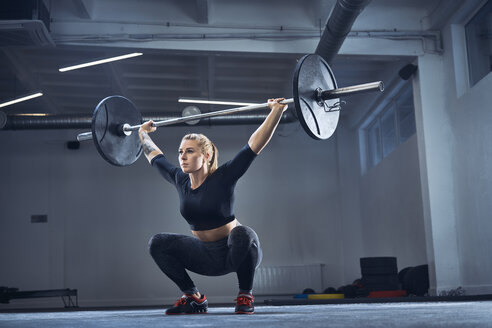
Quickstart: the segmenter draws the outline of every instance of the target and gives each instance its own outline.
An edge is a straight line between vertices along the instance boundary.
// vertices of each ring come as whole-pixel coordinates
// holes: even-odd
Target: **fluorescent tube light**
[[[130,58],[143,55],[143,53],[133,53],[129,54],[115,57],[94,61],[82,64],[67,67],[61,68],[59,70],[60,72],[64,72],[77,69],[101,64],[114,61]]]
[[[15,116],[37,116],[41,117],[44,116],[48,116],[48,114],[44,113],[22,113],[20,114],[15,114]]]
[[[231,101],[220,101],[210,100],[198,99],[184,98],[180,98],[179,97],[178,102],[183,103],[195,103],[206,104],[225,105],[246,106],[259,104],[257,103],[235,102]]]
[[[10,105],[28,100],[34,98],[44,95],[40,92],[38,93],[37,93],[26,96],[9,101],[2,103],[0,103],[0,108],[3,107],[9,106]]]

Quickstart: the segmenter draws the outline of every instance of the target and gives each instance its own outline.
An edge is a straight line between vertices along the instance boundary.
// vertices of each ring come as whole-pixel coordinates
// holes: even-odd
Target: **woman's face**
[[[180,166],[184,173],[190,173],[195,172],[201,169],[206,162],[205,156],[201,153],[200,149],[196,140],[183,140],[181,143],[178,151],[179,153],[178,157]]]

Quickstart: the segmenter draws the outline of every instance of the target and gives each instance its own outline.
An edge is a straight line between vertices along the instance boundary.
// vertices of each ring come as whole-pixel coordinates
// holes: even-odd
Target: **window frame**
[[[408,80],[409,81],[401,81],[394,89],[394,93],[373,110],[359,127],[360,158],[361,162],[361,174],[364,175],[372,168],[376,166],[385,158],[395,151],[398,147],[409,139],[416,133],[415,110],[414,95],[412,81]],[[411,98],[412,96],[413,110],[414,132],[405,140],[401,142],[400,129],[399,112],[398,101],[409,89]],[[393,120],[394,132],[393,134],[395,146],[388,154],[384,154],[382,131],[382,118],[389,110],[393,110]],[[379,127],[379,138],[377,142],[378,143],[379,151],[377,162],[373,163],[373,155],[371,152],[372,148],[370,144],[370,138],[368,134],[371,128],[377,124]]]
[[[492,72],[492,69],[491,69],[481,77],[475,81],[474,79],[475,77],[472,68],[473,61],[470,52],[471,50],[469,46],[468,40],[467,27],[481,12],[485,7],[490,6],[492,7],[492,0],[483,0],[480,4],[462,23],[461,27],[463,36],[464,52],[466,60],[466,77],[468,88],[472,88]],[[492,68],[492,59],[491,60],[490,64]],[[492,58],[492,53],[490,56]]]

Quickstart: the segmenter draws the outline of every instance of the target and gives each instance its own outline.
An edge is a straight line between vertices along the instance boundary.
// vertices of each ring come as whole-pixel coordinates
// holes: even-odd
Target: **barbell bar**
[[[263,103],[259,104],[245,106],[222,110],[199,114],[165,120],[161,121],[157,121],[152,124],[153,127],[158,127],[172,125],[181,123],[189,121],[198,120],[204,118],[212,117],[216,116],[220,116],[259,109],[264,109],[268,107],[268,103]],[[134,125],[132,126],[128,124],[124,124],[119,127],[124,135],[129,135],[133,131],[138,130],[143,124]],[[92,139],[92,132],[86,132],[78,135],[77,138],[78,141],[88,140]],[[284,104],[294,103],[293,97],[292,99],[287,99],[282,102]]]
[[[257,104],[239,107],[199,114],[153,122],[152,127],[158,127],[172,125],[195,120],[199,120],[203,118],[226,115],[236,113],[268,108],[268,103]],[[329,90],[316,89],[318,100],[318,102],[323,102],[329,99],[360,93],[372,92],[376,90],[380,91],[384,91],[384,85],[382,81],[377,81],[363,84]],[[119,127],[124,135],[130,135],[132,131],[138,130],[143,124],[140,124],[132,126],[126,123]],[[87,132],[77,135],[77,141],[83,141],[92,139],[92,132]],[[290,104],[294,102],[294,98],[290,98],[279,102],[282,104]]]
[[[384,83],[380,81],[345,87],[338,89],[333,72],[327,63],[319,55],[311,54],[302,57],[298,62],[294,71],[293,86],[294,97],[282,101],[281,103],[286,104],[294,103],[298,119],[308,135],[315,139],[320,140],[328,139],[334,132],[337,127],[341,105],[340,97],[345,97],[357,94],[384,90]],[[79,134],[76,140],[81,141],[92,139],[101,156],[110,163],[117,166],[128,166],[137,160],[141,154],[142,147],[137,133],[132,133],[142,126],[142,116],[134,104],[127,98],[120,96],[111,96],[104,99],[99,103],[94,111],[92,119],[92,131]],[[268,103],[257,104],[239,107],[153,122],[154,127],[166,126],[210,117],[268,108]]]

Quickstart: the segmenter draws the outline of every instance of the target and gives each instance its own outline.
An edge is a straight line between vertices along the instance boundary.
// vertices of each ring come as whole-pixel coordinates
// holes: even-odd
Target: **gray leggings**
[[[184,292],[197,289],[185,269],[207,276],[218,276],[233,272],[237,273],[240,290],[252,290],[255,269],[261,263],[262,253],[258,237],[254,230],[246,226],[239,226],[234,227],[228,237],[214,242],[202,242],[197,237],[168,233],[155,234],[149,241],[149,252],[161,270]]]

